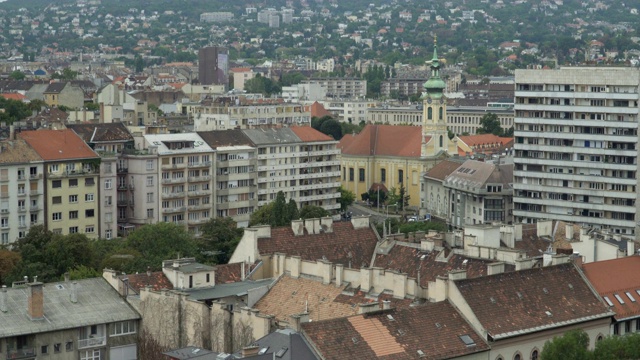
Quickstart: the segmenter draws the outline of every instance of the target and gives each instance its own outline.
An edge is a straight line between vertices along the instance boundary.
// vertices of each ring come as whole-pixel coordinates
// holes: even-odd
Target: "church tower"
[[[449,139],[446,122],[446,98],[443,93],[446,86],[445,82],[440,77],[440,61],[437,56],[437,40],[434,39],[434,49],[432,61],[430,61],[431,75],[427,82],[423,85],[425,91],[422,96],[423,106],[422,139],[421,157],[431,157],[443,152],[448,152],[452,146]]]

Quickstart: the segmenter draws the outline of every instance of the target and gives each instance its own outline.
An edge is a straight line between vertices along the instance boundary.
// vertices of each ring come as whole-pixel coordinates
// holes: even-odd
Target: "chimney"
[[[574,228],[573,224],[565,224],[565,239],[569,241],[573,240],[574,234]]]
[[[9,140],[15,140],[15,127],[14,125],[10,125],[9,128]]]
[[[245,262],[242,262],[240,263],[241,267],[241,281],[244,281],[246,276],[245,273]]]
[[[44,319],[44,312],[43,305],[44,307],[43,290],[43,284],[39,282],[35,282],[27,284],[29,288],[28,299],[28,314],[31,320],[39,320]]]
[[[487,275],[494,275],[504,273],[505,269],[505,263],[503,262],[494,262],[496,263],[491,263],[487,265]]]
[[[303,235],[304,233],[304,221],[302,220],[292,220],[291,222],[291,226],[295,237],[296,236]]]
[[[328,233],[332,233],[333,231],[333,219],[330,217],[324,217],[320,219],[321,224],[321,228],[324,232]]]
[[[259,346],[248,346],[243,348],[242,349],[241,354],[244,359],[246,357],[258,355],[260,348]]]
[[[387,310],[391,309],[391,302],[388,300],[383,300],[383,310]]]
[[[2,285],[2,288],[0,294],[0,312],[7,312],[7,289],[6,285]]]
[[[304,226],[307,231],[308,234],[314,234],[314,223],[313,219],[305,219],[304,222]]]
[[[71,282],[70,300],[73,303],[77,303],[77,282],[73,282],[72,284]]]
[[[151,269],[149,265],[147,268],[147,276],[150,277],[151,277]]]
[[[371,302],[373,303],[363,303],[358,305],[359,309],[358,314],[362,314],[377,311],[379,310],[379,303],[375,302]]]
[[[70,275],[67,271],[65,274],[64,272],[64,282],[67,283],[70,281]]]

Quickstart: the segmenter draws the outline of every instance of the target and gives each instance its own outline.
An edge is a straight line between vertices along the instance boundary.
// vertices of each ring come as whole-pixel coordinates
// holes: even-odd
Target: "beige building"
[[[48,230],[61,234],[83,233],[92,238],[100,237],[99,208],[99,187],[100,157],[74,132],[68,128],[64,130],[41,130],[20,132],[19,137],[27,142],[38,154],[44,161],[45,224]],[[114,185],[105,180],[104,187],[107,191]]]
[[[230,69],[230,73],[232,74],[233,78],[233,89],[241,91],[244,90],[244,86],[246,81],[253,79],[256,75],[251,68],[241,67],[243,68],[234,68]]]
[[[325,109],[332,113],[335,119],[341,122],[346,122],[354,124],[359,124],[362,122],[366,122],[368,118],[368,109],[375,107],[376,102],[368,100],[337,100],[325,101],[317,101],[323,105]]]
[[[326,93],[325,98],[341,99],[363,99],[366,97],[367,89],[367,81],[365,80],[353,78],[312,78],[303,82],[303,83],[316,84],[326,89]]]
[[[193,108],[194,130],[199,131],[224,130],[237,129],[248,129],[267,126],[278,127],[296,125],[306,125],[311,123],[311,114],[303,105],[290,103],[283,104],[277,103],[270,104],[264,103],[260,104],[244,103],[247,101],[238,99],[226,103],[220,101],[208,106],[198,106]]]
[[[26,141],[22,139],[0,141],[0,245],[8,245],[24,237],[27,233],[30,226],[43,224],[45,220],[44,213],[44,202],[43,160],[34,149],[30,147]]]

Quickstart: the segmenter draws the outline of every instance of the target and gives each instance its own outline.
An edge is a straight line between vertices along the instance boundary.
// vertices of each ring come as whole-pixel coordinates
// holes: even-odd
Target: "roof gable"
[[[98,156],[77,134],[70,129],[62,130],[44,130],[22,131],[18,136],[26,141],[38,154],[43,160],[48,161],[75,159],[97,158]]]
[[[604,261],[592,262],[583,265],[583,269],[586,276],[593,285],[597,292],[607,301],[607,298],[613,305],[617,320],[640,315],[640,256],[635,255],[622,258]],[[611,274],[617,274],[612,277]]]
[[[422,128],[417,126],[368,125],[359,133],[352,137],[344,137],[345,140],[338,143],[343,155],[378,156],[421,157],[422,133]]]
[[[89,143],[112,142],[119,142],[134,141],[133,137],[123,123],[104,123],[100,124],[71,124],[66,126],[75,132],[85,141]]]

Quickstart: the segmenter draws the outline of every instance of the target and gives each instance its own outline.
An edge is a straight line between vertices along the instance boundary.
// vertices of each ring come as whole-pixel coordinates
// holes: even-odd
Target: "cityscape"
[[[640,3],[605,0],[451,0],[438,3],[406,0],[284,0],[224,2],[219,0],[117,2],[112,0],[0,0],[0,358],[29,360],[434,359],[542,360],[640,358],[640,225],[638,129],[640,110]]]

